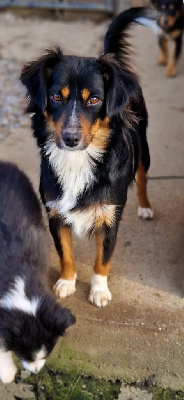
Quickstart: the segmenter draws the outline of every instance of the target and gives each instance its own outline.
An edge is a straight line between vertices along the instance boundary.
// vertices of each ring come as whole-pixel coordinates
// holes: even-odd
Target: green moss
[[[153,400],[184,400],[184,392],[180,391],[174,391],[170,389],[169,388],[165,389],[155,387],[151,389],[151,391],[153,394]]]
[[[153,400],[163,400],[163,390],[164,389],[155,387],[151,390],[150,390],[153,394]]]
[[[100,373],[96,379],[97,373],[95,369],[95,374],[91,371],[90,376],[86,376],[85,361],[80,357],[77,368],[72,363],[72,354],[69,350],[68,353],[61,357],[50,359],[46,367],[37,375],[30,375],[28,378],[21,380],[27,383],[33,385],[33,389],[37,400],[114,400],[118,398],[120,392],[121,382],[118,380],[113,382],[108,380],[100,379]],[[137,384],[132,382],[133,386],[139,387],[153,394],[153,400],[184,400],[184,391],[174,391],[168,388],[166,389],[156,387],[156,382],[148,381]],[[71,364],[65,364],[65,357],[70,359]],[[20,374],[18,377],[18,382],[20,379]]]
[[[91,377],[86,377],[79,375],[68,375],[60,373],[61,374],[55,373],[52,369],[47,368],[37,376],[32,375],[26,379],[26,382],[33,385],[37,400],[93,400],[91,399],[102,400],[104,399],[109,400],[113,400],[117,399],[120,392],[121,382],[113,382],[95,379]]]

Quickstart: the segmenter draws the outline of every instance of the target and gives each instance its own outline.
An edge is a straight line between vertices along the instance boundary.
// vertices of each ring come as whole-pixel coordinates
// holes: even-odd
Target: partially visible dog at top
[[[173,77],[177,75],[177,69],[178,63],[182,50],[182,39],[184,28],[184,11],[183,0],[151,0],[153,4],[158,12],[157,20],[158,30],[158,42],[160,50],[160,54],[158,60],[158,65],[167,65],[166,74],[169,77]],[[168,43],[170,40],[172,44],[172,48],[169,55]]]
[[[21,359],[24,368],[35,373],[39,372],[60,336],[63,336],[66,329],[75,322],[75,318],[68,309],[62,307],[58,302],[52,291],[48,289],[47,278],[48,257],[47,250],[47,238],[39,202],[28,178],[14,164],[0,162],[0,379],[5,383],[11,382],[14,378],[16,373],[16,367],[12,358],[12,352]]]
[[[61,298],[75,293],[77,273],[72,248],[72,231],[80,236],[85,234],[96,236],[96,256],[89,297],[89,301],[100,308],[106,306],[111,299],[111,293],[108,287],[107,278],[116,241],[118,227],[127,198],[127,189],[136,177],[138,197],[138,216],[144,219],[153,219],[153,211],[147,196],[146,181],[146,174],[150,164],[150,157],[146,134],[148,116],[139,80],[132,68],[127,34],[127,30],[132,23],[148,17],[149,11],[142,7],[130,9],[120,14],[111,24],[106,34],[104,44],[104,54],[99,58],[70,56],[64,55],[59,47],[48,51],[40,58],[25,65],[22,71],[21,80],[28,90],[29,100],[28,110],[32,115],[32,126],[34,136],[40,149],[41,159],[40,191],[42,199],[48,213],[49,224],[60,259],[61,275],[54,288],[57,295]]]

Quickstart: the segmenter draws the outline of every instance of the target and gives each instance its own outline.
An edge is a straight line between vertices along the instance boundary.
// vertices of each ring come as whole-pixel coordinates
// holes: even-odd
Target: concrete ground
[[[184,312],[183,285],[184,267],[184,161],[183,157],[184,139],[183,124],[184,100],[184,51],[180,61],[178,77],[171,79],[165,78],[165,68],[156,66],[158,49],[155,35],[147,28],[137,26],[132,29],[132,41],[135,51],[134,60],[136,69],[139,74],[149,114],[148,138],[151,155],[151,166],[149,173],[148,189],[152,206],[155,211],[154,221],[140,221],[137,216],[137,201],[135,187],[130,188],[127,203],[119,230],[118,238],[109,279],[109,287],[112,293],[112,300],[110,305],[103,309],[99,309],[91,305],[87,300],[95,253],[94,241],[80,241],[74,237],[74,246],[78,271],[77,292],[72,296],[62,301],[63,305],[69,307],[76,316],[77,322],[64,340],[60,341],[48,361],[51,366],[61,370],[69,371],[106,378],[119,379],[129,383],[148,382],[163,387],[169,387],[176,390],[184,388]],[[90,56],[99,54],[102,48],[102,40],[108,23],[97,24],[90,21],[67,23],[57,21],[21,19],[7,14],[1,14],[0,22],[0,159],[14,161],[27,173],[38,192],[39,172],[39,153],[32,137],[29,118],[23,115],[23,110],[26,104],[25,93],[18,81],[20,70],[24,62],[33,59],[43,53],[44,49],[59,43],[66,53]],[[53,285],[59,276],[59,261],[51,239],[51,260],[50,281]]]

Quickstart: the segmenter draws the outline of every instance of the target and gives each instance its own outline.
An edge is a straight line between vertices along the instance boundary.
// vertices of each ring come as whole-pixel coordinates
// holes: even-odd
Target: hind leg
[[[151,208],[150,203],[148,199],[147,192],[146,175],[146,171],[144,166],[140,160],[136,176],[136,181],[138,200],[138,216],[144,219],[153,219],[154,213],[152,209]]]

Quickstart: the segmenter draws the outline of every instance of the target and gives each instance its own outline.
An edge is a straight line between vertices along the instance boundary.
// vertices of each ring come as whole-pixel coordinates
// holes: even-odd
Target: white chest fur
[[[64,219],[65,219],[66,223],[71,225],[76,234],[80,235],[85,234],[90,230],[95,223],[97,219],[107,215],[112,223],[114,216],[114,212],[115,206],[109,205],[91,207],[83,211],[72,211],[76,204],[78,197],[86,190],[93,187],[96,178],[94,174],[95,160],[101,161],[103,156],[103,152],[99,152],[93,145],[89,145],[87,149],[80,151],[68,151],[59,149],[53,141],[51,142],[47,142],[45,149],[46,153],[49,157],[49,161],[59,182],[61,185],[63,190],[63,194],[62,198],[47,203],[48,207],[57,209]]]

